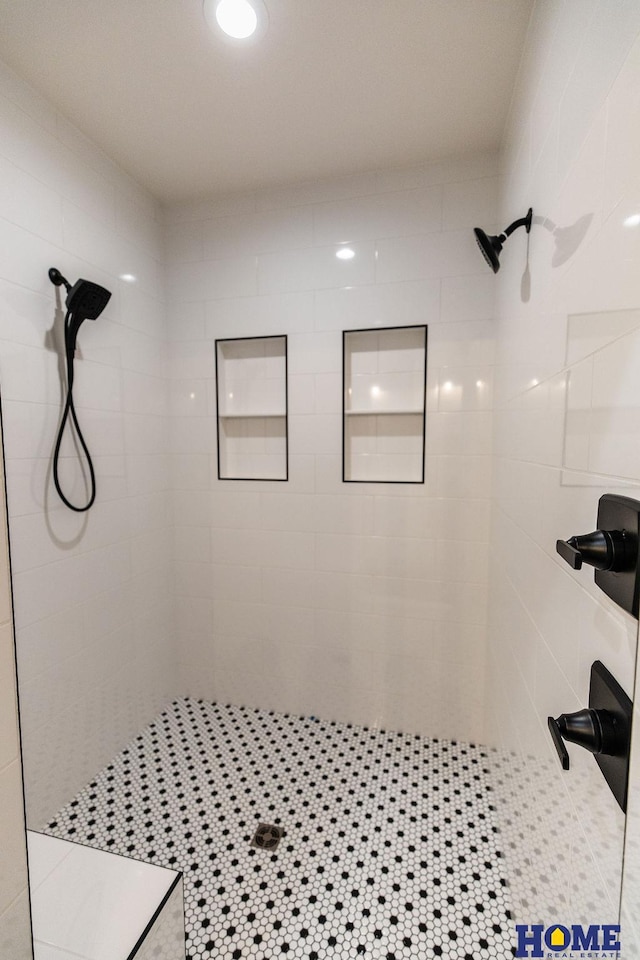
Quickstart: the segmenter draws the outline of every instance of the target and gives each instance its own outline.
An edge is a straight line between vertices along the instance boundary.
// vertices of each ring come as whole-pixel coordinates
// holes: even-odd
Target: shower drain
[[[275,850],[284,835],[283,828],[273,825],[264,823],[260,823],[251,842],[251,846],[271,851]]]

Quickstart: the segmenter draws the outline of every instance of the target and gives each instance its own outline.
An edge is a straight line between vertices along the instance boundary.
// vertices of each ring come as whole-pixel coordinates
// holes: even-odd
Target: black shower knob
[[[602,754],[606,756],[616,756],[620,749],[614,716],[606,710],[587,708],[568,714],[562,714],[556,719],[548,716],[548,726],[564,770],[569,770],[569,757],[563,741],[574,743],[581,746],[593,754]]]
[[[618,572],[627,569],[635,563],[635,557],[630,549],[631,545],[625,535],[624,531],[612,530],[613,531],[597,530],[590,533],[571,537],[567,540],[557,540],[556,545],[556,552],[574,569],[579,570],[584,563],[593,567],[597,570]]]
[[[596,661],[592,664],[589,694],[589,707],[574,712],[548,717],[548,727],[563,770],[568,771],[570,767],[570,758],[565,743],[574,743],[589,751],[594,757],[622,810],[626,811],[632,710],[633,704],[623,689],[601,661]]]
[[[597,529],[590,533],[556,541],[556,552],[575,570],[580,570],[584,563],[594,568],[594,582],[618,605],[637,619],[640,609],[640,571],[639,560],[640,524],[640,501],[616,494],[604,494],[599,498],[597,518]]]

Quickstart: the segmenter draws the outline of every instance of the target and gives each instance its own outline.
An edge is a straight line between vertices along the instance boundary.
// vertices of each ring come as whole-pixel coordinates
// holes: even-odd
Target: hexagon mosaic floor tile
[[[512,958],[513,931],[492,794],[489,756],[482,747],[182,698],[172,704],[50,822],[47,833],[184,871],[188,958],[242,958],[328,960],[334,957],[373,960]],[[278,832],[267,827],[280,827],[284,835],[272,850]],[[259,825],[264,843],[255,845]]]

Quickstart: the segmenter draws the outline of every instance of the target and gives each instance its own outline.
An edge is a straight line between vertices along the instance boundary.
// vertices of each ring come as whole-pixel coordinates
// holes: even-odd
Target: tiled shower
[[[485,641],[494,332],[494,287],[463,219],[472,203],[480,220],[494,222],[497,186],[495,159],[483,158],[432,169],[234,200],[236,206],[175,208],[166,229],[172,265],[167,294],[170,313],[182,319],[172,333],[169,362],[172,405],[170,452],[174,490],[176,629],[184,640],[177,652],[187,694],[395,729],[476,739],[481,737],[482,675]],[[427,323],[429,332],[425,485],[342,483],[342,330]],[[219,481],[211,438],[216,435],[215,339],[268,333],[287,335],[288,379],[289,482]],[[336,259],[335,248],[344,235],[357,237],[352,260]],[[450,674],[456,674],[455,690],[443,695]]]
[[[421,736],[425,761],[443,745],[481,758],[490,802],[491,862],[499,862],[499,937],[512,938],[514,921],[614,921],[618,911],[625,820],[586,754],[563,776],[546,730],[546,717],[583,706],[591,662],[601,658],[633,696],[637,623],[555,555],[555,539],[593,528],[597,499],[605,491],[637,496],[640,470],[635,453],[639,308],[638,231],[624,225],[638,206],[637,106],[640,93],[640,12],[636,3],[568,2],[535,4],[502,152],[161,207],[6,66],[0,77],[0,373],[28,826],[64,835],[75,823],[86,843],[95,801],[107,818],[109,765],[127,771],[125,750],[175,721],[174,713],[199,711],[204,730],[230,710],[243,731],[256,724],[271,745],[287,735],[287,725],[384,746],[399,732],[406,751]],[[425,484],[343,483],[343,331],[427,325]],[[288,481],[219,479],[217,457],[216,340],[287,336]],[[59,318],[47,271],[53,265],[108,286],[114,298],[102,318],[82,330],[76,387],[100,482],[99,500],[86,518],[73,515],[57,504],[49,480],[51,440],[59,418]],[[426,946],[408,928],[424,921],[383,911],[384,941],[373,914],[348,944],[373,956],[469,955],[509,956],[509,946],[441,938]],[[478,254],[470,227],[498,229],[531,206],[535,214],[531,236],[514,235],[496,279]],[[623,895],[624,958],[637,956],[633,857],[629,857]],[[15,929],[13,889],[0,904],[0,931]],[[631,791],[626,850],[636,850],[636,792]],[[342,261],[334,253],[347,238],[355,256]],[[217,822],[208,835],[222,846],[226,824]],[[434,797],[414,797],[420,813],[430,813]],[[63,474],[73,483],[71,445]],[[289,843],[302,829],[291,814]],[[126,855],[128,841],[120,834],[115,851]],[[237,756],[233,776],[247,776]]]

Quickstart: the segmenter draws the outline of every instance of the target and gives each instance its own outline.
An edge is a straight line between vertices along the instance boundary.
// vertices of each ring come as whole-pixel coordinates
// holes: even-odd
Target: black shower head
[[[69,313],[74,315],[78,323],[86,319],[95,320],[101,314],[111,297],[111,292],[97,284],[80,278],[72,287],[59,271],[52,267],[49,271],[49,279],[57,286],[64,285],[67,291],[66,304]]]
[[[76,316],[86,319],[95,320],[103,311],[111,297],[111,293],[103,287],[90,281],[79,279],[68,292],[66,300],[67,309]]]
[[[66,398],[55,444],[53,459],[53,478],[55,487],[64,504],[75,512],[83,513],[90,509],[96,498],[96,486],[95,473],[90,453],[82,433],[78,420],[73,397],[74,375],[74,364],[78,332],[84,321],[88,319],[94,320],[98,318],[111,298],[111,292],[99,285],[80,278],[72,287],[63,275],[55,268],[50,268],[48,272],[49,280],[58,287],[64,285],[67,292],[66,301],[67,312],[64,318],[64,338],[66,369]],[[63,434],[70,417],[74,430],[74,440],[77,449],[79,444],[85,456],[89,473],[90,489],[86,503],[82,507],[72,503],[65,494],[61,486],[59,472],[59,461]]]
[[[532,219],[532,209],[530,208],[525,217],[515,221],[506,228],[502,234],[490,236],[486,232],[480,228],[474,228],[474,232],[477,243],[486,261],[496,274],[500,268],[499,258],[505,241],[515,230],[522,226],[526,228],[527,235],[530,231]]]
[[[477,243],[487,262],[496,274],[500,268],[499,257],[503,246],[503,242],[506,238],[504,234],[496,236],[489,236],[480,228],[473,228]]]

